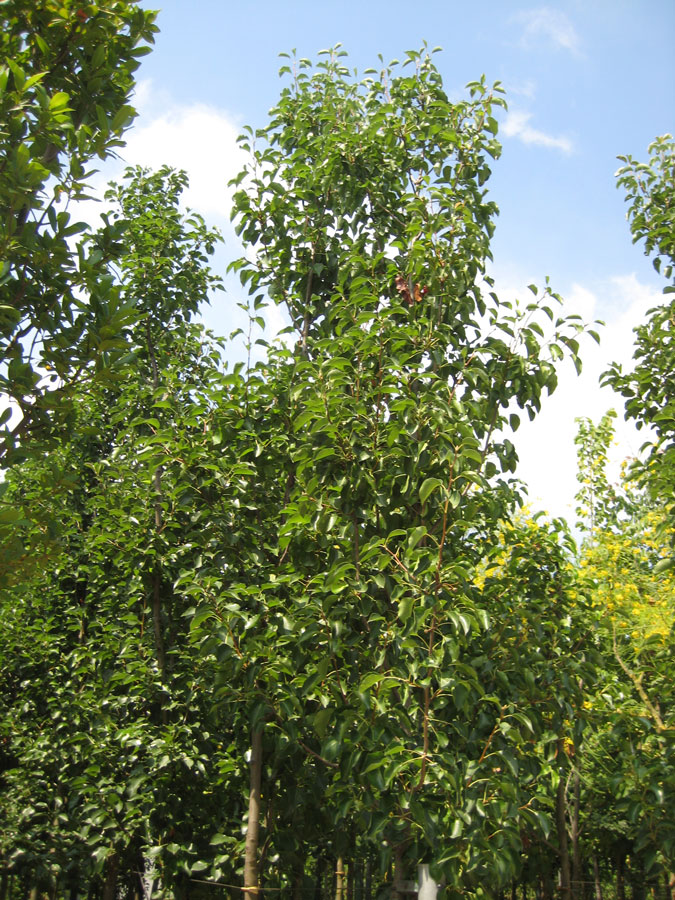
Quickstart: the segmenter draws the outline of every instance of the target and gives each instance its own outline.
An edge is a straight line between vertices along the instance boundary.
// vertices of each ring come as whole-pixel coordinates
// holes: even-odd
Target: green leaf
[[[437,478],[431,477],[426,479],[422,484],[419,491],[419,495],[421,503],[425,503],[432,492],[438,488],[443,486],[441,481]]]

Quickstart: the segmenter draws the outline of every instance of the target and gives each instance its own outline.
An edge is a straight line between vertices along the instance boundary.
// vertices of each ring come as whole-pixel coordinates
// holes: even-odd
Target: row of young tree
[[[218,234],[180,207],[184,173],[134,170],[108,192],[108,212],[97,232],[72,223],[62,201],[84,195],[89,161],[113,151],[129,121],[133,68],[154,33],[153,15],[124,0],[94,5],[10,0],[4,6],[3,163],[2,389],[22,415],[17,425],[8,408],[3,439],[0,690],[0,898],[91,897],[270,895],[361,900],[404,892],[423,862],[451,897],[552,896],[638,897],[667,889],[675,850],[672,651],[673,390],[672,302],[654,311],[638,334],[635,370],[606,376],[627,399],[627,413],[651,429],[652,443],[619,489],[604,474],[612,420],[579,425],[580,513],[588,534],[579,552],[564,522],[526,514],[512,437],[524,412],[533,419],[557,382],[557,363],[568,356],[579,368],[579,340],[589,331],[547,287],[522,308],[499,299],[487,272],[496,208],[485,193],[492,160],[500,156],[494,108],[504,105],[500,90],[475,81],[466,100],[451,104],[426,50],[354,79],[336,48],[317,63],[289,59],[287,84],[266,128],[242,138],[252,161],[239,180],[233,210],[247,254],[235,263],[248,299],[247,363],[231,364],[231,343],[215,339],[194,318],[219,281],[208,265]],[[628,193],[634,234],[668,268],[672,263],[673,142],[660,139],[647,166],[626,158],[620,181]],[[268,303],[281,305],[290,324],[282,340],[264,341],[265,360],[254,363],[253,342]]]

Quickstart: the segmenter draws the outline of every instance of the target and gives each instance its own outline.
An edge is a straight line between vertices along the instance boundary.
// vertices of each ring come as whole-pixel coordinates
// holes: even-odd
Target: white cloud
[[[521,44],[529,47],[536,43],[544,41],[553,43],[554,46],[564,49],[576,54],[580,52],[580,39],[570,20],[563,12],[547,7],[541,7],[522,11],[512,18],[523,25]]]
[[[556,149],[566,154],[571,154],[574,149],[573,142],[565,136],[553,136],[532,127],[528,123],[532,116],[530,113],[519,111],[509,111],[501,127],[501,133],[508,137],[513,137],[526,144],[530,144],[551,149]]]
[[[563,313],[579,313],[586,321],[602,317],[603,308],[618,312],[606,327],[598,328],[602,341],[599,347],[589,338],[581,342],[582,373],[578,378],[571,364],[567,362],[559,371],[559,386],[552,396],[542,398],[542,411],[532,423],[525,416],[514,440],[520,457],[519,476],[529,484],[532,505],[574,522],[574,496],[578,489],[576,478],[575,417],[589,417],[595,422],[612,407],[617,411],[615,442],[610,454],[610,479],[617,480],[621,460],[637,455],[641,446],[648,438],[646,430],[638,431],[623,416],[623,398],[607,387],[599,387],[599,378],[612,362],[621,363],[626,371],[631,369],[634,340],[633,329],[644,320],[648,309],[663,302],[662,294],[653,288],[639,283],[634,275],[615,277],[604,283],[596,293],[577,283],[565,298]]]
[[[135,127],[128,133],[126,146],[120,155],[126,164],[157,168],[164,164],[187,171],[191,185],[184,195],[184,203],[207,217],[222,216],[229,218],[232,192],[226,183],[243,168],[246,158],[237,143],[238,127],[224,111],[202,104],[188,106],[174,105],[157,116],[139,118]],[[139,107],[148,106],[152,86],[141,85]]]
[[[92,192],[101,199],[109,181],[119,179],[126,167],[138,165],[155,170],[165,165],[187,171],[189,187],[182,196],[183,205],[203,215],[208,223],[228,228],[233,190],[226,185],[243,167],[246,161],[246,153],[237,145],[238,123],[223,110],[203,104],[182,105],[171,101],[166,92],[156,89],[151,81],[145,80],[137,85],[134,101],[139,113],[132,128],[125,134],[125,145],[117,153],[117,157],[106,161],[91,181]],[[70,211],[94,225],[98,224],[98,214],[104,207],[100,204],[77,203]]]
[[[507,83],[507,94],[520,96],[530,100],[534,100],[536,93],[536,83],[530,79],[525,80],[509,80]]]

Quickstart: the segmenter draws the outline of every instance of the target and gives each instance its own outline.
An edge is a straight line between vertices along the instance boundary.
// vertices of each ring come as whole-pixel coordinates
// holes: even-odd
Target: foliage
[[[624,373],[619,365],[613,364],[602,378],[625,398],[625,416],[634,420],[638,428],[649,427],[654,437],[643,447],[649,452],[634,467],[644,485],[648,485],[654,497],[662,502],[668,510],[668,526],[672,534],[675,517],[673,486],[675,482],[675,396],[672,385],[672,374],[675,370],[675,342],[672,335],[675,325],[675,299],[649,311],[647,322],[637,328],[634,356],[636,364],[632,372]],[[617,186],[624,188],[630,205],[628,215],[634,241],[644,240],[646,254],[654,254],[654,265],[670,283],[663,291],[668,296],[675,290],[672,280],[675,255],[675,143],[669,134],[655,140],[649,148],[650,158],[649,163],[638,163],[630,157],[620,157],[625,164],[618,172]]]
[[[427,860],[453,896],[489,897],[522,875],[552,890],[565,853],[569,785],[582,773],[584,845],[607,852],[629,840],[631,857],[656,872],[672,848],[672,721],[667,662],[672,579],[653,565],[664,552],[657,507],[639,488],[609,486],[604,471],[612,419],[580,425],[580,511],[591,518],[578,570],[567,526],[524,514],[512,435],[524,410],[533,419],[557,382],[556,363],[566,356],[579,368],[580,320],[558,313],[559,298],[546,287],[523,306],[500,301],[486,272],[497,209],[485,192],[492,159],[499,157],[494,111],[502,92],[475,81],[466,100],[450,103],[429,53],[416,51],[358,81],[336,47],[317,64],[289,59],[286,86],[266,128],[246,134],[252,164],[237,180],[234,216],[248,253],[232,265],[249,291],[250,326],[263,325],[266,303],[282,305],[291,324],[261,362],[226,366],[221,345],[191,319],[218,281],[207,266],[217,233],[179,206],[184,174],[133,170],[107,194],[112,210],[92,246],[119,235],[112,291],[128,311],[124,355],[94,377],[71,381],[69,418],[48,451],[15,457],[2,500],[22,517],[10,553],[18,561],[0,594],[5,643],[0,648],[0,860],[11,877],[58,897],[83,885],[106,900],[140,891],[139,873],[153,871],[156,892],[178,896],[198,891],[197,880],[291,894],[328,892],[343,861],[383,891]],[[243,881],[247,799],[255,777],[251,746],[262,736],[260,843]]]
[[[563,646],[575,640],[564,628],[567,590],[557,534],[538,529],[539,565],[528,563],[516,541],[507,575],[477,584],[479,570],[520,504],[519,488],[509,479],[517,459],[506,433],[519,422],[516,406],[533,416],[557,382],[553,362],[566,348],[577,363],[579,321],[554,315],[555,296],[548,292],[522,311],[499,301],[485,272],[496,207],[485,197],[490,158],[499,154],[493,108],[503,101],[481,81],[470,85],[471,100],[450,104],[429,55],[409,52],[403,68],[389,67],[352,81],[338,51],[330,51],[313,73],[304,59],[281,69],[290,79],[266,129],[250,133],[244,144],[254,154],[246,188],[235,196],[238,232],[254,252],[234,265],[254,297],[254,316],[266,292],[290,314],[294,348],[270,347],[269,361],[250,374],[247,411],[274,397],[270,431],[255,432],[262,464],[274,474],[275,520],[260,505],[261,469],[246,508],[257,510],[259,540],[252,550],[244,539],[221,595],[206,599],[192,626],[214,650],[218,623],[227,622],[232,635],[230,685],[246,659],[250,722],[265,723],[265,752],[274,759],[298,746],[332,770],[324,801],[334,809],[333,828],[358,832],[386,858],[430,859],[454,887],[481,889],[488,871],[505,883],[516,868],[523,826],[548,827],[536,801],[540,761],[533,744],[565,716],[575,680],[559,673],[532,712],[537,671],[551,673],[574,658],[546,642],[546,652],[515,637],[524,619],[534,631],[555,627]],[[494,663],[499,648],[510,679]],[[546,336],[536,314],[553,323]],[[493,766],[502,774],[487,786]]]
[[[2,853],[6,864],[40,883],[67,885],[82,878],[94,881],[113,870],[136,871],[152,858],[169,883],[200,842],[208,847],[214,811],[208,784],[216,781],[210,706],[199,692],[200,666],[179,627],[184,609],[172,591],[183,542],[191,547],[184,487],[176,486],[165,448],[154,443],[162,422],[172,423],[171,454],[186,454],[198,426],[192,416],[201,380],[217,371],[218,349],[188,320],[214,282],[205,263],[217,237],[197,216],[180,214],[177,206],[186,176],[165,169],[154,175],[138,170],[128,172],[126,184],[111,190],[112,218],[128,216],[121,293],[145,314],[129,333],[132,363],[118,380],[96,383],[74,397],[70,439],[44,457],[32,456],[9,472],[4,486],[8,502],[33,514],[23,536],[23,552],[29,561],[2,595],[4,641],[0,661],[0,685],[5,707],[2,722]],[[52,534],[45,561],[45,529]]]
[[[582,547],[580,563],[583,583],[595,610],[595,638],[605,658],[597,681],[586,702],[590,723],[578,763],[585,770],[583,807],[589,819],[586,823],[589,835],[600,835],[606,842],[638,856],[647,872],[666,866],[675,849],[675,838],[670,811],[675,801],[672,680],[670,673],[674,636],[675,578],[672,571],[657,571],[656,562],[669,551],[663,526],[664,510],[628,477],[629,468],[624,463],[621,483],[616,489],[608,484],[605,470],[606,452],[614,434],[609,413],[597,427],[588,420],[580,420],[578,442],[583,496],[588,535]],[[595,503],[603,507],[603,517],[594,517],[586,496],[592,483]]]
[[[91,375],[92,366],[105,370],[126,348],[124,330],[137,315],[132,305],[125,303],[109,267],[119,253],[122,222],[108,223],[93,238],[84,222],[73,222],[67,204],[86,197],[94,160],[111,156],[136,113],[128,102],[134,86],[133,74],[153,37],[155,15],[130,0],[118,0],[102,5],[63,0],[7,0],[1,7],[0,56],[0,208],[0,389],[6,401],[1,420],[7,424],[13,407],[20,412],[20,423],[4,426],[0,451],[3,461],[21,458],[38,435],[46,435],[56,419],[67,412],[67,400],[81,381]],[[13,453],[20,442],[21,454]]]

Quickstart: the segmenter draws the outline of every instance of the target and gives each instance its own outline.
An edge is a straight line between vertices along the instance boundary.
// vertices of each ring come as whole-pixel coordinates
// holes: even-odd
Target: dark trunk
[[[401,886],[404,879],[403,852],[403,845],[398,845],[395,849],[395,857],[393,877],[393,890],[392,895],[395,900],[404,900],[404,896],[401,890]]]
[[[305,861],[302,855],[298,854],[293,870],[293,900],[302,900],[303,895],[304,877],[304,869]]]
[[[644,870],[641,864],[637,864],[634,870],[632,865],[631,868],[631,878],[632,900],[645,900],[645,887]]]
[[[617,900],[626,900],[625,891],[625,856],[621,854],[616,857],[616,871],[617,875],[616,892]]]
[[[353,862],[354,871],[353,884],[353,896],[354,900],[363,900],[363,860],[361,856]]]
[[[595,900],[603,900],[602,886],[600,878],[600,872],[597,854],[594,854],[592,858],[593,864],[593,870],[595,890]]]
[[[369,856],[366,860],[365,868],[364,891],[363,900],[371,900],[372,894],[372,861]]]
[[[580,809],[580,785],[581,787],[580,774],[575,767],[573,778],[573,784],[574,798],[572,810],[571,828],[572,848],[572,873],[571,882],[572,894],[575,900],[580,900],[583,892],[582,861],[581,861],[579,825]]]
[[[319,855],[316,862],[314,888],[313,900],[322,900],[323,896],[322,888],[323,882],[323,874],[325,866],[325,861],[323,856]]]
[[[117,890],[117,883],[119,868],[119,857],[117,853],[112,853],[107,859],[105,867],[105,877],[103,889],[102,900],[116,900]]]

